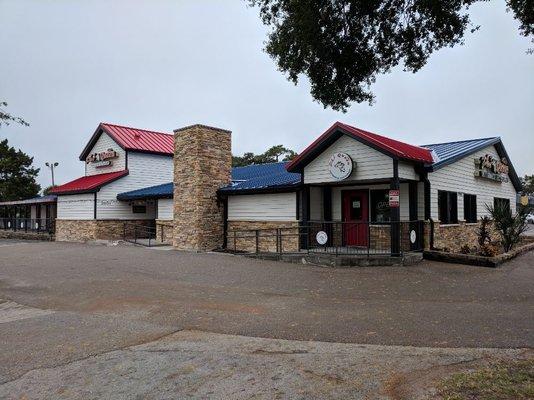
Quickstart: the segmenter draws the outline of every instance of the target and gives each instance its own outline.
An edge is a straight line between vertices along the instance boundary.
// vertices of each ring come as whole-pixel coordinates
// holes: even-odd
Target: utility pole
[[[46,162],[45,165],[51,169],[52,185],[53,188],[55,186],[54,175],[54,168],[58,166],[60,164],[57,162]]]

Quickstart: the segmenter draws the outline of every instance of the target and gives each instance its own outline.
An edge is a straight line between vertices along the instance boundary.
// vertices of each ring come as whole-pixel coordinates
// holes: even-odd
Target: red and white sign
[[[353,162],[350,156],[345,153],[339,152],[333,154],[330,159],[328,164],[331,175],[337,180],[342,180],[348,178],[352,172],[353,168]]]
[[[119,154],[111,148],[106,151],[90,154],[86,159],[87,164],[91,163],[97,168],[105,167],[112,165],[112,159],[117,158]]]
[[[400,191],[398,190],[389,190],[389,206],[392,208],[396,208],[400,206]]]

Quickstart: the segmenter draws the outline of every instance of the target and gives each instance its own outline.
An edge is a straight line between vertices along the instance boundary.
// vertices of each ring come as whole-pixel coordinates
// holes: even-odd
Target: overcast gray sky
[[[399,69],[380,78],[374,86],[375,105],[354,104],[346,114],[326,109],[312,100],[306,80],[295,86],[288,82],[262,50],[267,30],[260,22],[257,10],[246,6],[243,0],[135,1],[0,0],[0,99],[10,102],[8,110],[32,123],[29,128],[13,125],[0,129],[0,137],[8,137],[11,144],[35,156],[35,164],[42,168],[39,181],[43,186],[50,184],[50,174],[44,167],[45,161],[58,161],[57,182],[61,183],[83,175],[83,164],[77,157],[100,121],[169,132],[176,128],[194,123],[202,123],[233,130],[233,154],[240,154],[246,151],[261,152],[272,145],[281,144],[300,151],[337,120],[414,144],[421,144],[500,135],[520,175],[534,172],[534,56],[525,54],[530,41],[519,35],[516,21],[505,10],[504,0],[472,6],[472,20],[482,28],[467,37],[464,46],[442,50],[432,56],[428,64],[415,75]]]

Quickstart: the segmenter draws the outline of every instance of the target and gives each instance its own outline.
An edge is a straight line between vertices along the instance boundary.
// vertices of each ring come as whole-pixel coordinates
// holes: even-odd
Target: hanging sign
[[[348,178],[352,172],[353,168],[353,162],[350,156],[345,153],[337,152],[331,156],[328,164],[331,175],[337,180],[342,180]]]
[[[108,150],[102,152],[90,154],[86,159],[86,164],[91,164],[95,167],[98,168],[110,166],[112,165],[112,159],[118,158],[118,153],[110,147]]]
[[[389,206],[392,208],[396,208],[400,206],[400,191],[398,190],[389,190]]]
[[[487,154],[474,160],[475,164],[475,176],[492,180],[499,182],[508,182],[508,178],[509,168],[508,163],[506,158],[497,159],[490,155]]]

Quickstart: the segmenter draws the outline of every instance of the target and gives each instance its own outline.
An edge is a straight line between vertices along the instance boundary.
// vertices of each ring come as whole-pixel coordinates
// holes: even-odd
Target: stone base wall
[[[95,235],[96,229],[96,220],[70,220],[56,219],[56,241],[77,242],[83,242],[96,239]]]
[[[156,220],[156,238],[157,242],[161,243],[172,244],[173,242],[173,229],[174,227],[173,220]]]
[[[315,238],[318,231],[325,231],[329,238],[328,246],[335,246],[342,247],[346,245],[346,241],[344,237],[350,229],[358,229],[363,236],[362,241],[364,242],[368,234],[368,241],[369,249],[377,253],[389,253],[391,249],[391,229],[390,225],[386,225],[372,224],[358,227],[355,223],[354,225],[337,223],[332,224],[324,223],[325,224],[317,223],[311,226],[309,235],[310,244],[312,247],[317,245]],[[400,234],[402,251],[411,251],[410,234],[411,225],[407,222],[401,222],[401,229]],[[417,225],[411,228],[417,230]],[[368,229],[368,233],[365,231]]]
[[[298,221],[228,221],[227,250],[256,253],[256,242],[258,245],[258,252],[262,253],[267,252],[295,252],[299,251],[299,225]],[[279,231],[281,240],[276,239]],[[256,237],[256,231],[258,232]]]
[[[466,245],[471,248],[475,247],[479,247],[478,242],[478,231],[480,226],[480,222],[476,223],[466,223],[462,221],[457,224],[451,224],[443,225],[438,222],[434,222],[434,249],[443,251],[459,253],[462,247]],[[500,238],[497,232],[493,227],[491,223],[489,227],[490,233],[491,241],[498,241]]]
[[[64,220],[58,219],[56,222],[56,241],[79,242],[84,242],[94,240],[123,240],[125,232],[125,224],[130,223],[150,227],[154,227],[154,220]],[[126,236],[133,236],[133,227],[126,226]]]
[[[9,239],[28,240],[32,240],[53,241],[55,236],[48,233],[42,232],[44,233],[30,232],[19,231],[5,230],[0,230],[0,239]]]

